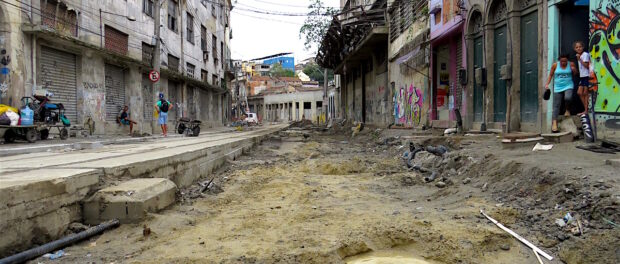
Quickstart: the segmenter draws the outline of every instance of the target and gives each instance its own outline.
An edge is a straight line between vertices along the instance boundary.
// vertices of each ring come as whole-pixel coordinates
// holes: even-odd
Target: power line
[[[252,18],[264,20],[277,22],[289,24],[302,26],[303,24],[290,21],[279,20],[275,19],[266,18],[266,17],[255,16],[247,14],[241,13],[237,11],[233,10],[231,13],[237,14],[243,16]]]

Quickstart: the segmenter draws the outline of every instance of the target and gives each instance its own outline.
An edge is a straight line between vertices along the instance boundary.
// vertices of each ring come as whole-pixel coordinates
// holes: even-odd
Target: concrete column
[[[508,64],[511,65],[512,75],[512,80],[506,85],[510,85],[508,89],[510,101],[510,109],[507,109],[510,113],[509,129],[512,132],[520,130],[520,61],[521,63],[520,56],[520,40],[521,42],[520,33],[520,17],[515,15],[513,16],[509,16],[507,22],[510,29],[510,33],[508,41],[509,48],[508,51]]]
[[[318,113],[317,112],[317,101],[313,101],[311,104],[311,116],[307,118],[313,121],[311,122],[316,122],[317,120]]]
[[[138,124],[134,126],[134,131],[139,132],[150,132],[142,130],[146,127],[144,120],[144,103],[142,95],[142,75],[139,67],[134,66],[129,68],[125,72],[125,104],[128,105],[132,120],[136,121]]]
[[[487,74],[487,85],[485,91],[485,98],[483,98],[485,105],[484,112],[485,123],[489,124],[493,123],[493,112],[494,104],[493,100],[494,92],[494,72],[493,68],[494,54],[494,30],[493,25],[485,25],[484,46],[484,61],[486,62]],[[494,128],[491,126],[487,125],[488,128]]]
[[[560,19],[559,8],[555,5],[548,6],[547,27],[548,33],[546,42],[548,46],[547,51],[547,64],[544,71],[544,79],[546,83],[546,81],[553,63],[556,62],[559,55],[559,28],[558,24]],[[543,115],[544,119],[543,126],[543,131],[549,131],[551,130],[553,102],[553,95],[551,98],[544,103],[541,112],[544,111],[545,115]],[[549,88],[553,91],[554,82],[552,81],[550,84]]]

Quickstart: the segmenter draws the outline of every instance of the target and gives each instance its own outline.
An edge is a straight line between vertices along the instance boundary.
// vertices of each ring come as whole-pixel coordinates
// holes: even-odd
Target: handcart
[[[33,125],[22,126],[20,125],[16,126],[0,125],[0,137],[4,138],[5,143],[11,143],[18,139],[22,139],[27,141],[30,143],[34,143],[37,139],[37,126]]]
[[[198,136],[200,132],[200,128],[201,122],[200,120],[192,120],[186,117],[183,117],[178,120],[176,129],[179,135],[184,133],[189,136]]]

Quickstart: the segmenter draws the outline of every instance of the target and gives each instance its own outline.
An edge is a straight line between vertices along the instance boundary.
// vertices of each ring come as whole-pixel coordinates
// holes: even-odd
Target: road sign
[[[154,70],[153,70],[149,72],[149,77],[150,81],[152,81],[154,83],[159,81],[160,77],[160,73]]]

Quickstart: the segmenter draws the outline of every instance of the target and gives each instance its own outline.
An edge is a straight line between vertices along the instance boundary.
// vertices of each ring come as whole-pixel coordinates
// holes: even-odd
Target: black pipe
[[[437,176],[437,173],[434,171],[433,171],[430,176],[424,178],[425,182],[431,182],[435,180]]]
[[[457,123],[457,133],[462,133],[463,131],[463,126],[462,117],[459,109],[455,109],[454,112],[456,117]]]
[[[116,227],[120,224],[119,220],[115,219],[114,220],[110,220],[100,224],[100,225],[93,227],[79,233],[70,235],[60,239],[20,253],[1,259],[0,260],[0,264],[6,264],[21,263],[37,257],[52,251],[68,246],[85,239],[99,234],[112,227]]]

